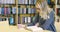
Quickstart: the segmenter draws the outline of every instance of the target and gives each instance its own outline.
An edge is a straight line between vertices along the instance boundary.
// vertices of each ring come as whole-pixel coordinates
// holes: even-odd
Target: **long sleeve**
[[[48,28],[54,21],[54,12],[53,11],[49,14],[50,18],[45,21],[45,22],[41,27],[44,29],[48,29]]]
[[[37,23],[39,22],[39,14],[36,14],[32,19],[32,23],[30,23],[26,26],[33,26]]]

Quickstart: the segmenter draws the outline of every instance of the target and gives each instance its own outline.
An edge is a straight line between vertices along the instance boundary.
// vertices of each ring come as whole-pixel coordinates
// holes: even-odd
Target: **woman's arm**
[[[45,21],[45,22],[41,27],[44,29],[48,29],[48,28],[50,25],[51,24],[54,22],[54,12],[52,12],[48,15],[50,15],[50,18]]]

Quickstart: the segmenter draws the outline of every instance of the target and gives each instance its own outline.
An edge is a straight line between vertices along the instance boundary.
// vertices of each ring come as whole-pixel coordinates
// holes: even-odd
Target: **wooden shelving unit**
[[[9,14],[5,16],[6,15],[0,16],[3,18],[8,17],[6,18],[10,18],[12,16],[13,17],[15,21],[14,21],[17,26],[18,22],[18,16],[20,16],[20,21],[21,23],[19,24],[22,24],[22,19],[23,15],[25,18],[25,16],[30,17],[31,16],[32,18],[35,14],[36,13],[28,14],[18,14],[18,8],[36,8],[35,5],[36,4],[18,4],[18,0],[15,0],[15,4],[0,4],[0,7],[6,7],[11,8],[16,7],[16,14]]]

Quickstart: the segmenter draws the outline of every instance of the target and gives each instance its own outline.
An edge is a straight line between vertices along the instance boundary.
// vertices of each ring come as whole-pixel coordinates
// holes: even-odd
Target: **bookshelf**
[[[55,13],[56,21],[60,22],[60,11],[59,13],[60,9],[60,0],[56,0],[55,6],[56,4],[55,9]]]
[[[15,13],[16,11],[15,9],[16,9],[16,0],[9,0],[9,1],[8,0],[5,0],[3,1],[3,0],[0,1],[0,12],[1,14],[0,15],[1,17],[0,18],[9,18],[8,20],[11,18],[11,19],[13,19],[16,24],[16,21],[14,19],[15,19],[16,13]],[[9,21],[9,24],[10,24],[10,21]],[[11,21],[12,23],[13,21]],[[13,23],[12,25],[14,25]],[[12,18],[11,17],[12,17]],[[13,19],[14,18],[14,19]]]
[[[32,17],[35,15],[36,12],[36,7],[35,6],[36,5],[36,2],[37,0],[5,0],[4,1],[2,0],[0,1],[0,15],[2,18],[5,18],[6,17],[9,18],[9,24],[12,23],[11,25],[14,25],[14,24],[18,25],[18,24],[28,24],[28,23],[23,23],[22,19],[24,17],[26,20],[23,20],[26,21],[29,20],[29,23]],[[1,10],[1,9],[3,9]],[[13,23],[15,23],[13,24]],[[2,12],[1,11],[2,11]]]
[[[19,16],[18,17],[20,16],[20,24],[28,24],[27,22],[28,22],[28,18],[33,17],[35,15],[36,12],[34,8],[35,8],[35,3],[32,3],[28,1],[31,1],[31,0],[26,0],[26,1],[25,0],[22,0],[23,2],[21,3],[18,2],[18,11],[20,9],[20,12],[18,12],[18,14]],[[21,0],[18,0],[18,1],[21,1]],[[34,0],[32,0],[33,2]],[[25,22],[25,23],[22,23]],[[25,2],[24,2],[25,1]],[[23,19],[24,19],[24,20]],[[19,22],[19,21],[18,22]],[[19,24],[19,23],[18,24]]]

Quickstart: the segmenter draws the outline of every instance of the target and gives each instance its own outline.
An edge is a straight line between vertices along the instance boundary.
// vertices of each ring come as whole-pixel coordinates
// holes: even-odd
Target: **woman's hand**
[[[35,26],[39,26],[39,23],[36,23]]]

